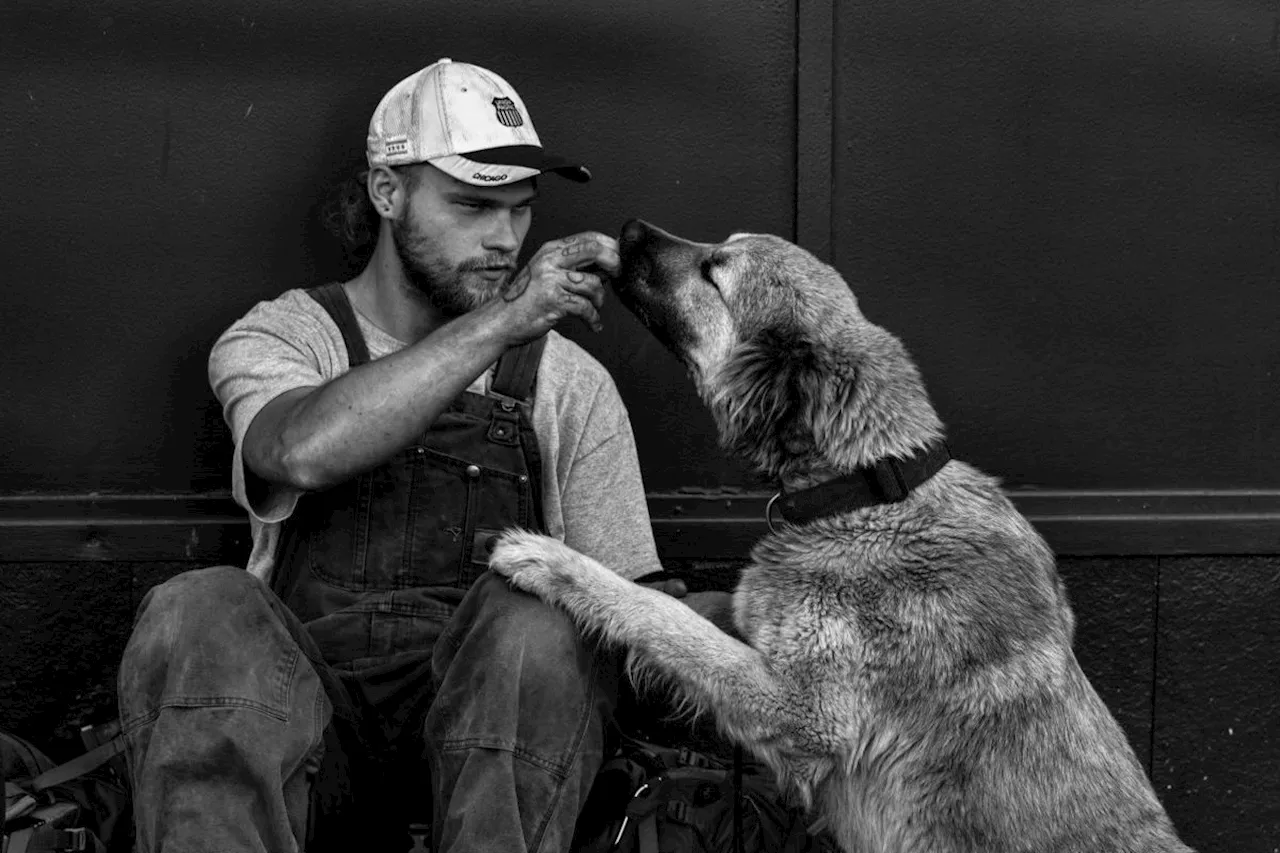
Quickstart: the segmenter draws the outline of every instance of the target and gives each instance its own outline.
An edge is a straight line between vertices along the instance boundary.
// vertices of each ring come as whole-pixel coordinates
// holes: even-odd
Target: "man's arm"
[[[508,348],[543,335],[565,317],[578,316],[597,328],[604,289],[598,276],[576,269],[590,264],[612,274],[619,264],[613,239],[589,232],[544,245],[515,277],[504,296],[449,322],[422,340],[399,352],[354,369],[318,387],[293,389],[279,395],[259,411],[245,434],[242,451],[246,466],[267,482],[313,491],[338,483],[387,460],[425,430],[466,387]]]

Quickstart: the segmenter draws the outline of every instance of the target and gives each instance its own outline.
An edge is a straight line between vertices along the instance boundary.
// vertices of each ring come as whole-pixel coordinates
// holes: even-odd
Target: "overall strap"
[[[337,325],[343,337],[347,350],[349,366],[353,368],[369,362],[369,353],[350,302],[340,281],[307,289],[307,294],[323,307]]]
[[[499,359],[490,388],[491,392],[500,396],[523,402],[532,397],[537,370],[546,342],[546,335],[508,350]]]

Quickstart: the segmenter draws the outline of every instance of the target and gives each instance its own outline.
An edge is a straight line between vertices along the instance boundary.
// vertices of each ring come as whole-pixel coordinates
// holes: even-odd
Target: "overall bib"
[[[464,391],[417,440],[380,466],[336,487],[303,495],[284,529],[273,589],[307,627],[328,662],[340,670],[355,671],[413,651],[435,639],[416,624],[421,617],[434,621],[444,614],[440,603],[456,604],[486,568],[489,550],[503,529],[513,526],[545,532],[540,495],[542,486],[540,456],[531,420],[531,395],[545,337],[503,354],[487,395]],[[369,353],[342,285],[332,284],[307,291],[325,308],[341,330],[352,369],[369,362]]]

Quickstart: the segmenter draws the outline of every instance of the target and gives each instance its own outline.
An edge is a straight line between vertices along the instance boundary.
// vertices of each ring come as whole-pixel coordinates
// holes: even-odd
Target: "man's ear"
[[[401,175],[385,165],[370,168],[367,180],[367,191],[374,210],[384,219],[396,219],[407,199],[407,187]]]

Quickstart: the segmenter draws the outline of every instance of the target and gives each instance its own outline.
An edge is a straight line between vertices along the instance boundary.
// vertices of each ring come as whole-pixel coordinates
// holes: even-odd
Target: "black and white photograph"
[[[6,0],[0,4],[0,273],[7,281],[0,345],[0,853],[1280,853],[1280,5],[1249,0],[899,0],[490,0],[209,0]]]

